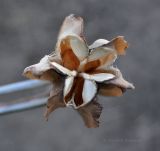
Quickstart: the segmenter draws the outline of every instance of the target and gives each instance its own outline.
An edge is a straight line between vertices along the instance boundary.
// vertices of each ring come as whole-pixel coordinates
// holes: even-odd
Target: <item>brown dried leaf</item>
[[[85,106],[78,109],[78,111],[80,114],[85,124],[88,128],[94,128],[99,127],[99,118],[101,114],[102,108],[102,106],[97,102],[95,101],[97,100],[94,100]]]

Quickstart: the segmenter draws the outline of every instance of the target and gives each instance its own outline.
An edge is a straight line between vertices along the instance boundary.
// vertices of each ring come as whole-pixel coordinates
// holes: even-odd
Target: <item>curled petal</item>
[[[92,42],[94,43],[89,46],[89,49],[93,49],[104,46],[105,45],[108,43],[109,43],[109,41],[105,39],[100,39],[96,40],[95,42]]]
[[[125,49],[128,48],[128,44],[127,41],[125,41],[123,36],[117,36],[117,37],[113,39],[110,41],[104,39],[100,39],[96,40],[93,44],[89,46],[89,49],[91,49],[104,48],[109,51],[113,50],[111,51],[117,51],[115,52],[119,55],[124,55],[125,53]]]
[[[86,43],[82,38],[73,36],[69,36],[70,40],[70,44],[72,49],[74,53],[78,58],[80,61],[84,60],[88,55],[89,51],[88,47]]]
[[[107,82],[113,84],[126,89],[135,89],[134,85],[131,83],[130,83],[127,81],[122,77],[122,76],[118,78],[110,81],[111,82]]]
[[[50,56],[47,55],[41,59],[39,63],[32,65],[24,69],[23,75],[28,78],[33,79],[37,79],[44,80],[55,81],[53,80],[57,79],[58,75],[53,69],[54,68],[50,66]],[[55,56],[54,59],[54,60],[58,62],[58,59],[57,61]],[[53,58],[52,59],[53,61]]]
[[[87,71],[95,69],[103,69],[108,67],[112,65],[115,61],[117,57],[117,55],[121,55],[125,54],[125,50],[128,46],[127,42],[124,40],[123,36],[119,36],[114,39],[110,41],[103,39],[99,39],[97,40],[91,45],[89,47],[91,50],[90,54],[89,54],[87,62],[84,66],[84,71]]]
[[[88,48],[85,42],[83,34],[83,19],[80,17],[76,17],[76,16],[72,14],[68,16],[67,16],[64,21],[60,30],[60,31],[57,42],[56,47],[56,52],[58,55],[58,56],[62,57],[63,62],[65,62],[64,64],[66,63],[65,60],[66,59],[74,56],[74,61],[76,61],[76,64],[79,64],[78,60],[79,61],[83,60],[88,54]],[[70,69],[72,68],[74,67],[70,67]],[[69,55],[66,54],[69,53]],[[73,59],[72,57],[72,59],[71,62]],[[74,68],[75,70],[75,67]]]
[[[115,74],[116,78],[112,80],[106,82],[106,84],[113,84],[122,88],[127,89],[134,89],[135,88],[132,83],[130,83],[123,78],[122,74],[119,69],[113,67],[109,69],[112,70]]]

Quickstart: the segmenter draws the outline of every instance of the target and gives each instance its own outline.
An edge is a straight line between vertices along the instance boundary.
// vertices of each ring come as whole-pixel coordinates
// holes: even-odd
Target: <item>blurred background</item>
[[[160,62],[160,4],[160,0],[121,0],[117,1],[109,0],[54,0],[11,0],[0,0],[0,85],[6,84],[19,81],[26,80],[21,74],[25,67],[38,62],[45,54],[49,54],[54,48],[58,32],[63,19],[68,15],[72,13],[82,16],[85,21],[85,34],[88,44],[99,38],[104,38],[109,40],[119,35],[124,35],[130,45],[126,56],[119,57],[116,63],[121,70],[125,78],[134,84],[136,88],[134,91],[127,91],[123,97],[115,98],[110,97],[106,98],[102,97],[99,100],[104,107],[101,117],[101,123],[99,128],[95,129],[89,129],[85,127],[83,121],[75,111],[69,108],[56,110],[50,117],[49,122],[46,122],[43,115],[45,109],[44,107],[32,110],[6,115],[0,117],[0,151],[55,151],[67,151],[71,150],[78,151],[90,150],[95,151],[99,150],[104,151],[108,150],[113,151],[117,150],[122,151],[159,151],[160,122],[159,118],[160,114],[160,104],[159,100],[160,96],[160,72],[159,68]]]

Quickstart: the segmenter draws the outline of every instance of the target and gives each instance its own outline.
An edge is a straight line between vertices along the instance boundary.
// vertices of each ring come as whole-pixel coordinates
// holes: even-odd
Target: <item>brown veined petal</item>
[[[99,88],[98,94],[105,96],[122,96],[123,92],[122,88],[119,87],[115,85],[111,84],[101,84],[100,83]]]
[[[78,58],[74,53],[71,47],[70,40],[70,39],[71,38],[67,37],[63,39],[60,44],[60,53],[62,60],[62,65],[67,68],[71,70],[75,70],[78,69],[80,62]]]
[[[88,53],[89,51],[85,42],[82,38],[76,36],[70,35],[67,36],[61,40],[60,47],[60,53],[62,60],[64,66],[71,70],[75,70],[78,69],[79,66],[81,61],[85,59],[88,55]]]
[[[84,65],[83,70],[84,72],[88,72],[92,70],[94,70],[98,68],[102,68],[103,69],[105,67],[107,67],[113,64],[114,61],[116,60],[117,56],[115,52],[105,48],[98,48],[93,50],[92,50],[89,56],[86,64]]]
[[[50,56],[47,55],[41,59],[39,63],[32,65],[24,69],[23,75],[28,78],[32,79],[47,80],[52,81],[56,80],[59,76],[54,70],[54,68],[50,66]],[[55,57],[53,58],[52,57],[52,61],[54,59],[55,61],[59,62],[59,60]]]
[[[77,110],[81,116],[85,124],[88,128],[94,128],[99,127],[99,118],[101,114],[102,110],[102,106],[98,103],[97,103],[95,99],[93,101],[86,105],[82,107]]]

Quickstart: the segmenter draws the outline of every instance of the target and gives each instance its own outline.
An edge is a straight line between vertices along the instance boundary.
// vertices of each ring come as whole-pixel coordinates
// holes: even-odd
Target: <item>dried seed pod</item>
[[[118,55],[124,55],[128,46],[127,42],[124,40],[123,36],[119,36],[115,38],[110,41],[103,39],[99,39],[95,41],[92,45],[88,46],[85,40],[83,33],[83,20],[81,17],[77,17],[73,15],[69,15],[69,16],[65,18],[59,33],[56,46],[55,51],[41,59],[39,63],[26,68],[24,71],[24,75],[29,78],[34,79],[49,80],[53,85],[47,105],[47,110],[45,114],[46,118],[48,119],[49,114],[59,107],[71,106],[80,113],[84,121],[86,126],[90,128],[99,126],[99,119],[102,109],[101,105],[97,102],[96,97],[97,94],[108,96],[120,96],[124,93],[126,89],[134,89],[133,85],[124,79],[119,69],[113,67],[113,64],[117,58]]]

